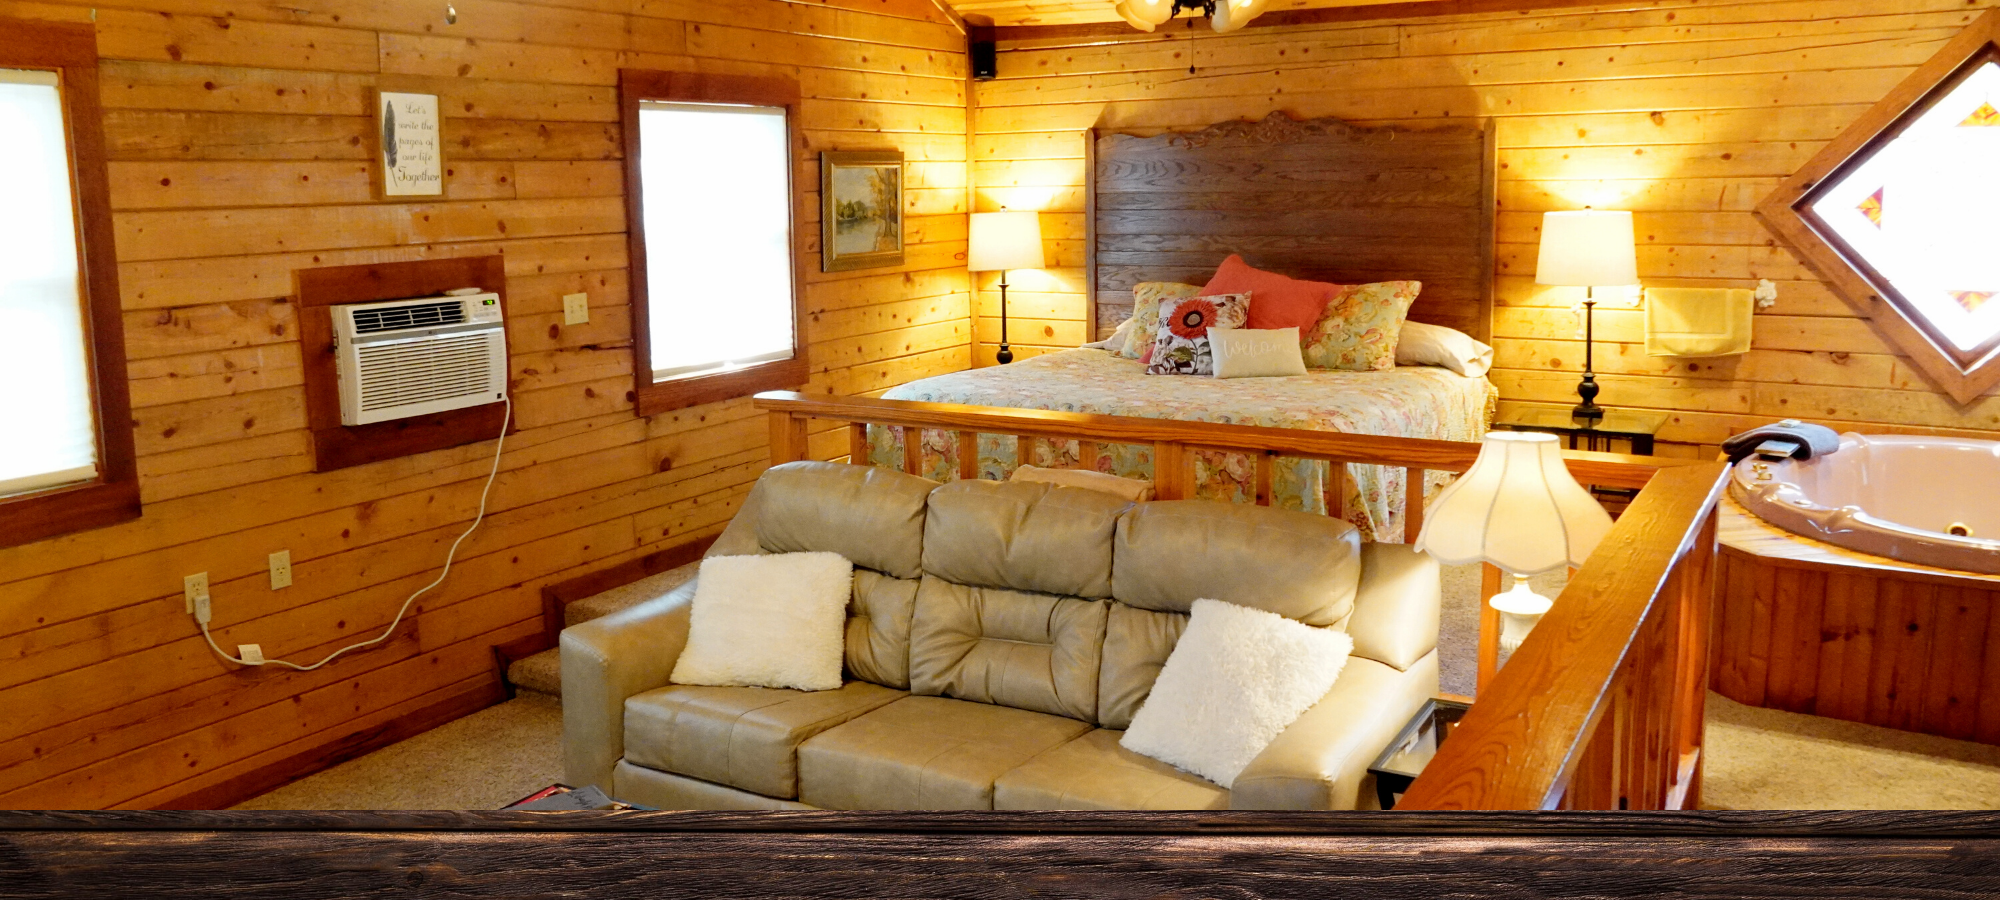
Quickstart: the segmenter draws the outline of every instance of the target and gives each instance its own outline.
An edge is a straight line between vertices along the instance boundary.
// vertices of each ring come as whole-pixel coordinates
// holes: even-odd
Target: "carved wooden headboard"
[[[1150,137],[1092,132],[1091,139],[1088,260],[1093,330],[1101,338],[1131,313],[1133,285],[1147,280],[1204,283],[1227,253],[1239,253],[1253,266],[1304,279],[1341,283],[1415,279],[1425,284],[1409,315],[1414,320],[1453,327],[1490,343],[1494,282],[1496,152],[1490,119],[1440,129],[1366,128],[1331,119],[1298,121],[1278,111],[1257,122],[1233,121],[1190,132],[1170,132]]]

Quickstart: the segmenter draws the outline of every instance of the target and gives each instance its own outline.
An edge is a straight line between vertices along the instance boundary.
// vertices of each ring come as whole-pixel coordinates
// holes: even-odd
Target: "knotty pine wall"
[[[979,209],[1042,208],[1052,270],[1015,274],[1010,300],[1019,353],[1084,342],[1084,129],[1095,127],[1150,133],[1284,110],[1298,116],[1416,124],[1487,115],[1498,122],[1500,155],[1495,369],[1491,375],[1506,405],[1572,402],[1582,355],[1581,326],[1568,310],[1581,291],[1532,284],[1541,212],[1591,207],[1636,210],[1641,276],[1651,286],[1749,286],[1766,277],[1780,286],[1777,306],[1756,316],[1754,351],[1732,360],[1653,359],[1643,355],[1642,311],[1600,304],[1596,362],[1605,404],[1671,410],[1661,453],[1710,454],[1724,437],[1751,424],[1795,415],[1862,431],[2000,431],[2000,398],[1957,407],[1774,239],[1750,214],[1756,203],[1995,0],[1655,0],[1602,7],[1244,31],[1228,37],[1174,23],[1153,36],[1003,43],[997,80],[975,85],[973,174]],[[978,275],[977,357],[990,363],[998,333],[998,298],[990,275]]]
[[[228,799],[230,779],[349,744],[400,719],[490,692],[494,646],[540,630],[539,587],[720,530],[765,464],[766,424],[741,400],[641,420],[633,414],[616,70],[622,66],[797,76],[806,94],[798,178],[814,192],[804,201],[812,391],[860,394],[969,365],[969,295],[964,263],[967,153],[964,37],[928,0],[458,0],[459,24],[445,25],[442,0],[116,0],[95,8],[144,513],[140,521],[0,551],[0,807],[140,807]],[[215,658],[182,608],[181,576],[209,572],[219,643],[260,642],[268,656],[304,661],[380,632],[407,595],[433,578],[449,544],[471,519],[494,447],[490,442],[320,475],[311,473],[290,277],[300,267],[489,253],[506,254],[517,434],[509,439],[486,524],[466,542],[446,584],[421,600],[390,642],[311,673],[236,669]],[[817,271],[817,150],[902,148],[909,161],[907,265],[829,275]],[[448,187],[443,199],[386,203],[370,198],[372,96],[379,88],[441,95]],[[90,6],[0,1],[0,15],[88,21]],[[295,586],[269,590],[265,554],[291,551]],[[589,291],[591,323],[563,326],[560,295]]]

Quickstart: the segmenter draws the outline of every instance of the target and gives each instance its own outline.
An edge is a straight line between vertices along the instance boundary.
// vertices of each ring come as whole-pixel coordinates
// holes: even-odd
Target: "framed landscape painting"
[[[900,265],[904,260],[903,201],[903,154],[899,151],[827,151],[822,153],[822,247],[823,269],[828,272],[875,267]]]

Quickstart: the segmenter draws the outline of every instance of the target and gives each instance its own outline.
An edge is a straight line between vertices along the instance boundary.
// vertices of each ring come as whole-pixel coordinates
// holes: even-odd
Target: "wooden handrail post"
[[[903,469],[907,474],[918,475],[923,471],[923,454],[922,449],[923,429],[916,427],[904,427],[903,432],[904,443],[903,450]]]
[[[1191,463],[1186,444],[1173,441],[1159,441],[1154,443],[1154,481],[1156,498],[1164,500],[1187,499],[1186,486],[1190,481],[1187,470]]]
[[[1498,670],[1499,633],[1503,623],[1500,612],[1489,602],[1500,593],[1504,573],[1492,563],[1481,563],[1481,582],[1478,607],[1479,625],[1476,655],[1475,695],[1486,688],[1493,679]]]
[[[852,422],[847,425],[849,445],[849,460],[851,464],[862,465],[870,465],[872,452],[869,436],[869,425],[864,422]]]
[[[808,420],[804,417],[795,415],[787,411],[780,410],[771,412],[769,418],[769,449],[772,466],[806,459],[809,452]]]
[[[976,432],[968,431],[957,431],[956,436],[957,467],[959,478],[966,480],[975,480],[979,478],[979,459],[978,436]]]
[[[1405,472],[1406,483],[1404,508],[1405,512],[1404,535],[1405,543],[1414,544],[1421,532],[1425,516],[1426,484],[1428,480],[1428,471],[1417,467],[1406,467]]]

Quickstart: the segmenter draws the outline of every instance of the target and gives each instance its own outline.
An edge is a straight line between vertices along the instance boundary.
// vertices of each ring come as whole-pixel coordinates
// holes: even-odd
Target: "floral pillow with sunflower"
[[[1150,362],[1149,355],[1157,339],[1160,304],[1199,295],[1200,286],[1169,282],[1145,282],[1134,286],[1134,309],[1126,341],[1115,350],[1124,358]]]
[[[1157,335],[1147,368],[1148,374],[1171,375],[1214,375],[1212,347],[1208,332],[1212,328],[1241,328],[1247,320],[1252,294],[1245,292],[1161,301]]]

